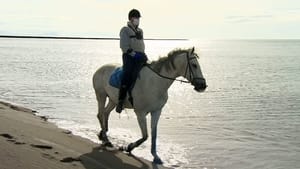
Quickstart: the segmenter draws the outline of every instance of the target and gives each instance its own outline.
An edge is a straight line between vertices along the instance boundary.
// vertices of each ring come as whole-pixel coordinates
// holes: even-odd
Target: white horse
[[[127,99],[124,103],[124,108],[134,109],[142,134],[142,138],[128,145],[124,150],[130,153],[135,148],[143,143],[148,137],[146,116],[150,111],[151,115],[151,130],[152,138],[151,153],[154,158],[153,162],[157,164],[163,164],[156,152],[157,125],[161,114],[162,109],[166,103],[168,98],[168,90],[177,77],[181,76],[185,78],[193,85],[195,90],[199,92],[204,91],[207,86],[198,61],[198,55],[194,52],[194,48],[185,50],[179,49],[170,52],[167,57],[161,58],[142,68],[136,81],[134,88],[132,89],[133,105]],[[93,77],[93,83],[98,103],[98,117],[102,131],[98,135],[104,146],[113,147],[108,138],[106,134],[108,130],[108,120],[110,112],[113,110],[118,102],[118,93],[119,89],[112,87],[109,83],[109,79],[113,72],[118,66],[109,64],[103,66],[96,71]],[[107,97],[109,102],[106,104]]]

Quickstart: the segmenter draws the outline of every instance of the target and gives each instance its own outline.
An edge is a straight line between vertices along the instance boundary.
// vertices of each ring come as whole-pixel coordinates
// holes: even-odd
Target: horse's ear
[[[194,46],[191,50],[192,55],[193,54],[195,49],[195,48]]]

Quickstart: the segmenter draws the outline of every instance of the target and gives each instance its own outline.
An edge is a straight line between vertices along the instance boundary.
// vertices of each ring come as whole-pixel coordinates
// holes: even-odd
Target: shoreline
[[[160,165],[156,165],[151,162],[144,159],[127,154],[117,150],[109,151],[106,150],[97,144],[87,139],[74,135],[69,131],[58,128],[55,124],[48,122],[46,117],[36,115],[36,111],[13,104],[8,102],[0,101],[0,168],[8,168],[21,169],[25,168],[38,169],[46,168],[61,169],[78,169],[121,169],[165,169],[167,168]]]

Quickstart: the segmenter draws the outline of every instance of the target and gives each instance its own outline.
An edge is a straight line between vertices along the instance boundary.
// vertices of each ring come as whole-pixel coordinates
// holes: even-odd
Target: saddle
[[[117,67],[119,68],[116,68],[110,77],[109,82],[110,85],[116,88],[120,89],[121,85],[122,75],[123,77],[123,71],[122,67]]]
[[[123,71],[122,67],[117,67],[113,72],[111,76],[110,75],[109,83],[111,86],[116,88],[120,89],[121,85],[121,83],[123,75]],[[127,92],[129,96],[128,100],[129,100],[133,107],[133,98],[131,93],[133,88],[134,88],[135,82],[136,84],[136,79],[140,77],[139,73],[141,69],[145,66],[147,65],[145,64],[143,64],[140,68],[136,70],[137,72],[137,77],[134,79],[133,80],[131,86],[129,86],[129,88]]]

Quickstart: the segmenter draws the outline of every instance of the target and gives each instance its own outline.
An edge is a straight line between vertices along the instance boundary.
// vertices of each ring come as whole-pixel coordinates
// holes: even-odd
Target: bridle
[[[187,63],[185,72],[184,76],[185,78],[188,72],[188,69],[191,71],[189,72],[191,81],[185,80],[181,80],[174,78],[169,77],[162,75],[154,70],[150,65],[150,64],[145,65],[156,74],[161,77],[167,79],[177,81],[184,83],[189,83],[193,84],[194,81],[198,79],[201,80],[205,80],[204,78],[200,77],[195,77],[194,74],[195,74],[192,69],[192,67],[190,61],[191,60],[199,58],[197,55],[192,57],[189,57],[189,51],[184,52],[186,53]]]

